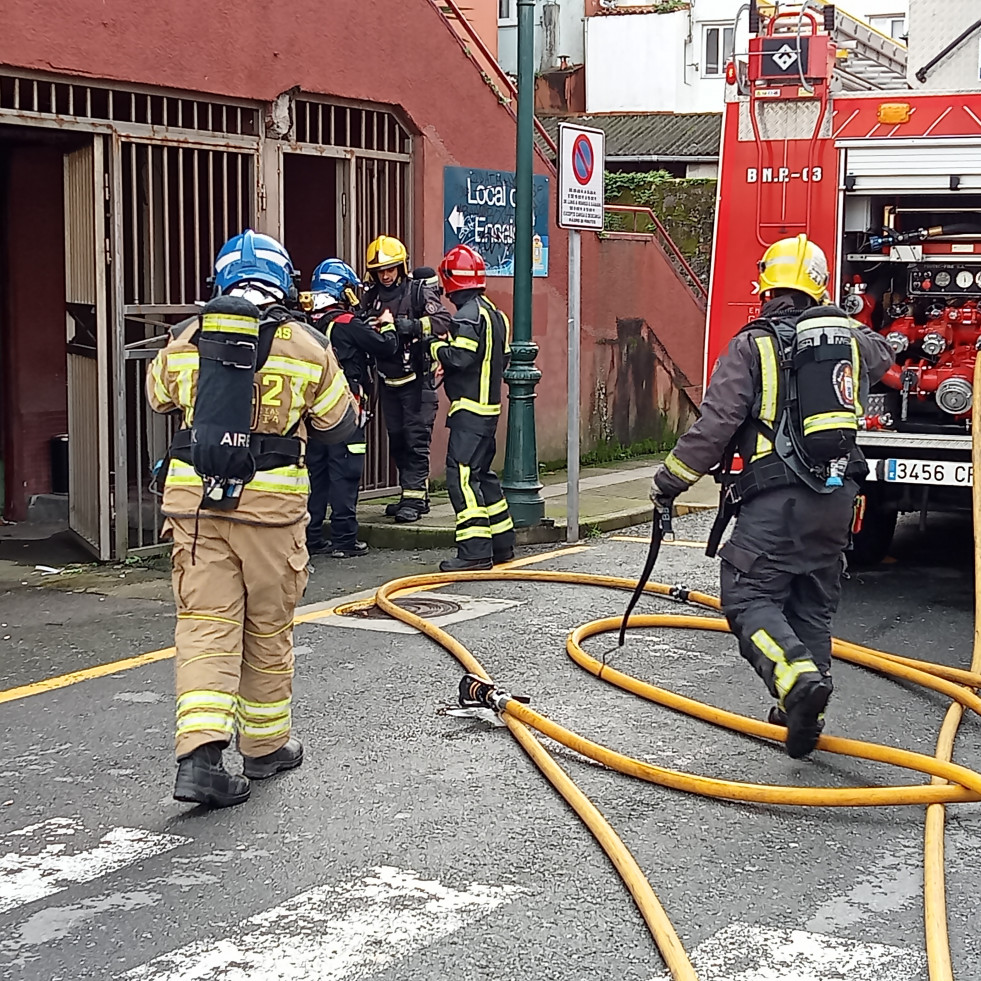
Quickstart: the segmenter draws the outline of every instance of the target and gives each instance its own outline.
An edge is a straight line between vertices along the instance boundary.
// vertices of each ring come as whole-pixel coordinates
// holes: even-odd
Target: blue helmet
[[[221,247],[215,261],[214,284],[215,294],[225,294],[238,285],[245,283],[261,284],[274,289],[285,301],[295,289],[295,272],[289,255],[284,247],[272,237],[246,229],[243,233],[233,236]]]
[[[362,283],[355,272],[348,264],[337,258],[327,258],[317,266],[312,276],[310,289],[314,296],[314,309],[318,308],[317,297],[325,295],[334,301],[351,307],[358,306]]]

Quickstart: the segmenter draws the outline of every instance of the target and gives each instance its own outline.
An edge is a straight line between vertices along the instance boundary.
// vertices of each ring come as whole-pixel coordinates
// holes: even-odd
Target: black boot
[[[808,755],[815,747],[824,725],[823,714],[831,695],[833,686],[830,678],[819,674],[808,672],[800,677],[785,699],[785,712],[787,729],[786,752],[791,758],[798,759]]]
[[[402,501],[400,501],[387,504],[385,510],[385,515],[391,517],[395,516],[402,505]]]
[[[283,771],[290,770],[300,766],[303,759],[303,747],[298,739],[291,738],[281,748],[272,753],[259,757],[252,757],[244,756],[243,772],[251,779],[265,779]]]
[[[444,572],[483,571],[492,570],[493,562],[491,558],[479,559],[466,559],[457,557],[440,562],[439,571]]]
[[[506,550],[496,551],[493,554],[493,564],[496,565],[505,563],[513,560],[515,556],[514,549],[511,548]]]
[[[179,801],[199,804],[213,808],[230,807],[244,802],[249,798],[251,789],[249,782],[245,777],[228,773],[223,766],[222,755],[224,744],[211,742],[198,747],[194,751],[178,760],[178,768],[173,797]]]

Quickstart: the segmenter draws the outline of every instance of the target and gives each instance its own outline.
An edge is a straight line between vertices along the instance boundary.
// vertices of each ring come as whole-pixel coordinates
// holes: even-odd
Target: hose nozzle
[[[527,697],[513,696],[508,692],[497,688],[493,682],[468,672],[461,680],[459,688],[459,703],[462,708],[488,708],[499,713],[505,710],[507,703],[512,700],[526,704],[530,701]]]

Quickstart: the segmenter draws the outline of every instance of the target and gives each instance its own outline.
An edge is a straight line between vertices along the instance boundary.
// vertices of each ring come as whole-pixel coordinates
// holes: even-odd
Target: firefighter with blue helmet
[[[176,800],[220,808],[244,802],[250,795],[250,782],[301,765],[303,745],[291,735],[294,609],[306,585],[308,560],[305,538],[309,484],[303,451],[308,442],[347,443],[359,432],[359,410],[345,378],[324,337],[289,311],[296,298],[295,275],[288,253],[274,238],[247,230],[223,244],[214,263],[214,295],[197,316],[173,327],[147,372],[147,396],[154,411],[176,415],[182,421],[170,447],[163,494],[164,534],[173,538],[173,584],[176,606]],[[225,771],[222,752],[236,735],[244,761],[242,776]]]
[[[318,265],[312,276],[310,291],[303,299],[314,327],[325,335],[349,383],[352,393],[362,406],[362,418],[366,423],[373,390],[373,367],[376,360],[395,357],[399,342],[394,322],[383,322],[373,329],[358,316],[362,284],[352,268],[339,258],[328,258]],[[311,485],[309,504],[310,523],[307,528],[307,546],[311,554],[327,553],[334,558],[348,558],[362,555],[368,551],[368,544],[358,540],[357,504],[366,451],[366,435],[363,427],[351,441],[341,444],[310,444],[307,459]],[[330,509],[330,538],[325,540],[324,525],[328,505]]]
[[[857,483],[868,470],[855,439],[867,391],[895,360],[884,338],[828,303],[829,268],[824,252],[803,234],[771,244],[758,264],[762,315],[739,331],[717,363],[702,401],[700,418],[680,440],[653,477],[651,497],[662,508],[721,462],[723,486],[719,517],[710,536],[708,554],[714,555],[728,520],[737,518],[731,537],[719,548],[722,607],[741,651],[776,700],[768,721],[787,728],[786,751],[793,759],[808,755],[817,745],[831,691],[831,622],[838,605],[844,552],[849,542]],[[743,464],[738,474],[731,464],[737,453]]]

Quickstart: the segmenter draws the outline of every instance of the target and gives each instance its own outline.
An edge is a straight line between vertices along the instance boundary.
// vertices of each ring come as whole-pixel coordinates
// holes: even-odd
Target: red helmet
[[[479,253],[467,245],[457,245],[450,249],[442,259],[438,272],[444,292],[448,295],[456,291],[486,287],[486,265]]]

